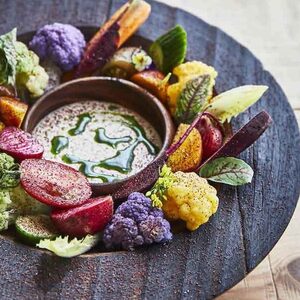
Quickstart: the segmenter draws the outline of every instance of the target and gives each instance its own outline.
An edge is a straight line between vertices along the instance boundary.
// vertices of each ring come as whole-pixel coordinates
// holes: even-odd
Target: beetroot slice
[[[21,183],[26,192],[36,199],[50,206],[58,208],[68,208],[80,205],[86,202],[90,197],[92,193],[91,187],[88,181],[84,175],[72,168],[59,163],[42,159],[28,159],[21,162]]]
[[[43,146],[30,134],[16,127],[5,127],[0,133],[0,150],[10,155],[16,159],[20,161],[31,158],[41,158],[43,154],[44,150]]]
[[[87,200],[89,201],[81,206],[69,209],[61,210],[54,210],[51,215],[52,220],[55,225],[60,232],[71,236],[80,237],[84,236],[88,234],[93,234],[100,231],[104,229],[104,228],[111,219],[113,214],[113,200],[111,196],[106,196]]]

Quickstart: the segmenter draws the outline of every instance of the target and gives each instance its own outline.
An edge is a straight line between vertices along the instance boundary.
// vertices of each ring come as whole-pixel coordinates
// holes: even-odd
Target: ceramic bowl
[[[25,118],[23,125],[23,129],[28,132],[32,132],[40,120],[52,111],[62,106],[79,101],[92,100],[97,100],[119,104],[136,112],[147,120],[156,130],[160,136],[162,141],[162,147],[153,162],[137,173],[124,179],[110,183],[91,183],[94,196],[110,194],[116,199],[122,199],[127,197],[131,192],[138,191],[144,191],[154,183],[158,176],[159,168],[163,163],[165,159],[165,151],[169,146],[172,140],[174,133],[174,126],[168,112],[159,100],[142,88],[131,82],[120,79],[105,77],[90,77],[75,80],[62,84],[41,97],[29,110]]]

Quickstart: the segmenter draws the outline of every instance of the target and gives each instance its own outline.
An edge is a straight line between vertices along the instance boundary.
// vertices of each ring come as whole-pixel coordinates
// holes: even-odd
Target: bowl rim
[[[165,132],[164,137],[162,141],[162,146],[160,150],[153,160],[137,172],[129,176],[119,180],[113,182],[103,183],[98,183],[90,182],[90,185],[96,187],[103,187],[103,188],[111,186],[114,184],[123,184],[129,180],[133,180],[134,178],[138,178],[141,173],[151,164],[161,160],[163,157],[167,148],[171,145],[175,132],[175,126],[171,118],[170,114],[160,100],[155,96],[140,86],[128,80],[114,77],[102,76],[90,76],[92,77],[87,77],[75,79],[61,84],[50,90],[41,96],[34,104],[30,106],[26,114],[21,127],[24,131],[29,132],[28,129],[30,122],[31,118],[35,112],[42,102],[46,101],[48,97],[54,93],[64,89],[72,85],[85,81],[94,81],[92,82],[101,81],[109,81],[118,82],[129,87],[134,90],[135,93],[139,93],[143,94],[151,100],[158,108],[161,114],[163,119]],[[58,107],[60,107],[64,105],[62,101],[62,105]]]

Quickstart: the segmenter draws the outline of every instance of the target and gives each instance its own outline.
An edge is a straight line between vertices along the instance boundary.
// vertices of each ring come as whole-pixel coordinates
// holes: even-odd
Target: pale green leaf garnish
[[[40,241],[37,245],[37,247],[51,251],[58,256],[68,258],[74,257],[82,254],[88,251],[96,245],[100,240],[100,233],[95,235],[88,235],[81,239],[74,238],[70,241],[68,236],[63,237],[59,236],[55,240],[45,239]]]
[[[210,91],[211,85],[211,78],[209,75],[205,74],[188,81],[185,87],[181,93],[179,98],[177,101],[177,106],[175,114],[175,118],[178,124],[183,123],[191,123],[195,118],[199,112],[203,110],[207,103],[207,97]]]
[[[251,182],[253,177],[253,171],[251,167],[246,163],[243,160],[232,157],[221,157],[223,158],[218,158],[206,164],[201,168],[200,172],[200,176],[207,179],[211,181],[222,183],[235,186],[246,184]]]
[[[251,106],[260,99],[268,87],[263,85],[245,85],[230,90],[220,94],[212,99],[210,105],[206,109],[206,111],[210,112],[222,122],[226,121],[230,122],[231,118],[236,116],[244,111]]]
[[[16,60],[16,51],[15,47],[16,39],[16,29],[14,29],[8,33],[5,34],[0,36],[0,84],[4,84],[13,85],[15,84],[16,68],[17,61]]]

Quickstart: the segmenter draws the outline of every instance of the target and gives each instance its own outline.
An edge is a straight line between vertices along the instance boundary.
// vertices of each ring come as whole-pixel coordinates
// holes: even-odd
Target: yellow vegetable
[[[180,219],[186,222],[186,228],[192,231],[197,229],[201,225],[207,222],[212,215],[217,211],[218,205],[218,199],[216,189],[208,184],[207,180],[198,176],[196,173],[191,173],[175,172],[175,176],[177,180],[172,186],[168,188],[166,196],[168,201],[164,201],[162,208],[167,218],[171,220],[176,220]]]
[[[5,124],[4,123],[0,121],[0,131],[1,131],[5,128]]]
[[[180,171],[187,171],[195,169],[200,164],[202,157],[202,141],[200,133],[197,129],[193,129],[181,146],[168,158],[167,165],[171,168],[173,172]],[[182,137],[185,132],[190,126],[185,124],[180,124],[175,135],[173,143],[176,143]]]
[[[192,61],[180,65],[173,69],[173,74],[178,77],[178,82],[169,86],[167,93],[169,98],[168,103],[171,114],[174,115],[176,110],[177,99],[178,99],[182,91],[185,87],[187,82],[197,77],[202,75],[207,74],[211,76],[211,90],[208,96],[208,100],[212,98],[213,92],[213,87],[215,84],[215,79],[218,74],[214,68],[203,63],[199,61]]]
[[[171,172],[170,168],[163,166],[160,177],[152,189],[152,190],[146,194],[151,198],[155,206],[162,206],[166,218],[172,221],[181,220],[185,221],[187,229],[193,231],[203,224],[207,222],[212,215],[217,211],[219,200],[217,196],[217,192],[215,188],[209,185],[206,179],[200,177],[195,173],[184,173],[180,171],[175,173]]]

